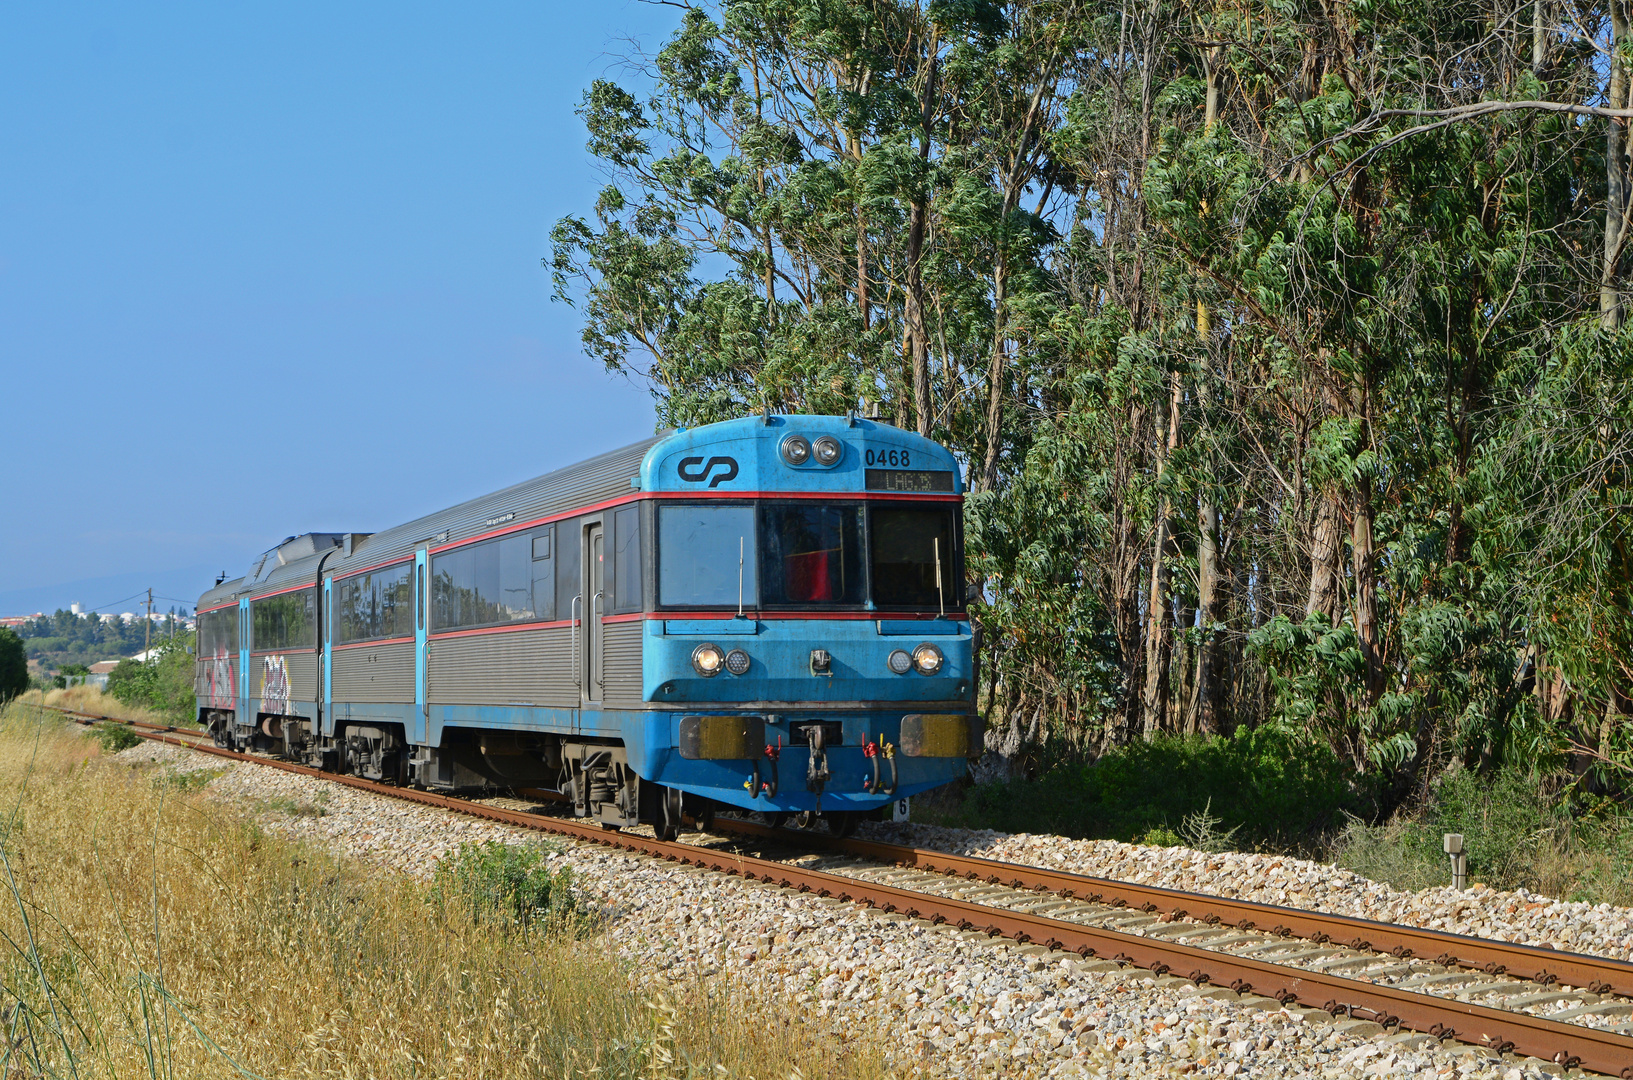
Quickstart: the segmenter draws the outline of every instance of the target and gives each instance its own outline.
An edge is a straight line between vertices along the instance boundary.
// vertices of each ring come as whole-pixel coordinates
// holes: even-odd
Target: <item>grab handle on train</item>
[[[582,693],[583,683],[580,668],[580,660],[578,644],[578,629],[579,625],[578,612],[583,599],[582,593],[572,597],[570,609],[570,647],[573,657],[573,669],[575,685]]]
[[[604,591],[596,591],[586,613],[589,618],[598,619],[603,615],[603,606]],[[597,664],[596,669],[593,673],[595,683],[598,688],[604,686],[602,664]]]

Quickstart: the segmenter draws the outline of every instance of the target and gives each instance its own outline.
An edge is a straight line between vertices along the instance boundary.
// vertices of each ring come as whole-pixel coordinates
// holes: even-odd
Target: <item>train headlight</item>
[[[725,658],[725,665],[728,671],[734,675],[743,675],[748,671],[751,663],[748,654],[740,649],[732,649]]]
[[[899,675],[908,673],[912,666],[912,658],[905,650],[897,649],[889,654],[887,661],[890,670]]]
[[[691,655],[691,662],[694,669],[697,673],[705,677],[711,677],[719,673],[725,662],[725,657],[721,649],[713,644],[703,644],[696,647]]]
[[[813,445],[813,455],[818,465],[828,467],[835,465],[841,459],[843,452],[843,447],[839,440],[829,435],[824,435],[816,439]]]
[[[934,645],[926,643],[921,645],[915,649],[912,657],[914,665],[922,674],[931,675],[939,671],[943,664],[944,658],[940,649]]]
[[[796,466],[805,464],[811,456],[811,444],[801,435],[789,435],[781,443],[781,455],[788,464]]]

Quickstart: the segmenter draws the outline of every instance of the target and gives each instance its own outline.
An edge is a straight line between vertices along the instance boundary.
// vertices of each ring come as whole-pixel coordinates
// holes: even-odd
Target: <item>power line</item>
[[[146,592],[151,590],[144,590],[130,596],[102,605],[95,605],[87,610],[100,613],[109,608],[115,607],[129,600],[139,598]]]

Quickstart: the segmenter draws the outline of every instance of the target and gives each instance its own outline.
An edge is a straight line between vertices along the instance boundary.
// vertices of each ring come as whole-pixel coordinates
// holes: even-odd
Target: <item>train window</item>
[[[869,518],[872,590],[876,605],[917,609],[962,608],[962,598],[955,584],[963,579],[955,564],[953,514],[949,508],[928,508],[874,507]],[[936,572],[938,560],[941,574],[939,589]]]
[[[339,580],[335,585],[336,641],[342,643],[373,639],[411,636],[414,632],[413,622],[412,563],[403,563]]]
[[[665,505],[658,509],[658,602],[670,606],[717,606],[758,606],[759,596],[753,507],[738,505]]]
[[[616,510],[613,517],[614,557],[613,573],[614,613],[638,612],[642,609],[642,580],[639,507],[634,505]]]
[[[555,598],[554,561],[551,557],[553,528],[547,527],[531,534],[532,552],[532,594],[535,616],[538,620],[549,620],[555,618]]]
[[[450,629],[531,620],[536,617],[533,602],[534,583],[531,534],[521,534],[463,547],[432,557],[433,628]]]
[[[217,658],[238,652],[239,648],[238,633],[238,608],[235,606],[202,614],[198,619],[199,635],[198,655],[200,659]]]
[[[769,606],[788,604],[860,605],[864,600],[861,507],[803,504],[766,504],[761,507],[761,573],[763,602]]]
[[[581,619],[585,616],[582,601],[575,611],[573,599],[581,594],[582,586],[580,575],[580,551],[582,532],[582,520],[559,523],[556,527],[557,538],[554,557],[556,586],[555,601],[556,619]]]
[[[252,648],[256,650],[282,650],[314,647],[316,643],[316,602],[315,589],[303,589],[252,601]]]

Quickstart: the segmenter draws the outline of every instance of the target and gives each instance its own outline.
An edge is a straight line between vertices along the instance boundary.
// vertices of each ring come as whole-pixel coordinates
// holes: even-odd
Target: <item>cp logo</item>
[[[682,459],[678,464],[678,474],[682,480],[699,483],[709,480],[708,486],[712,488],[737,477],[739,471],[737,459],[727,456],[710,457],[705,464],[703,457],[690,457]],[[717,466],[721,467],[723,471],[709,479]]]

